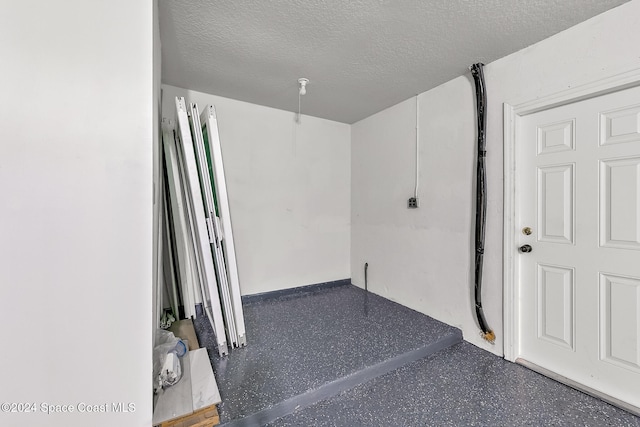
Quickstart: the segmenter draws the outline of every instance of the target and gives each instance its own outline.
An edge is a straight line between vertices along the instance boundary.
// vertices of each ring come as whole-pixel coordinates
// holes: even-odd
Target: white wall
[[[496,344],[492,346],[482,340],[474,320],[472,304],[473,268],[474,179],[476,142],[474,85],[470,75],[460,77],[420,95],[420,189],[421,207],[415,211],[406,209],[406,200],[413,193],[414,155],[415,99],[408,100],[352,125],[352,238],[351,261],[353,283],[363,286],[363,263],[369,261],[369,286],[372,291],[460,328],[466,340],[497,354],[503,353],[502,321],[503,133],[502,106],[504,102],[517,103],[640,67],[640,46],[638,32],[640,25],[640,0],[634,0],[530,47],[487,65],[485,69],[488,98],[487,148],[488,192],[487,229],[483,301],[488,322],[497,333]]]
[[[3,97],[0,112],[3,136],[0,141],[0,297],[3,319],[2,379],[0,402],[35,403],[38,413],[0,413],[0,426],[149,426],[151,422],[152,138],[152,2],[77,0],[58,2],[24,0],[17,2],[3,2],[0,18],[1,83]],[[135,413],[78,413],[78,404],[107,405],[117,402],[134,403]],[[72,405],[76,412],[47,415],[40,412],[42,404]]]
[[[197,102],[201,110],[209,103],[216,107],[228,189],[242,294],[246,295],[311,284],[348,278],[350,274],[349,258],[350,244],[350,125],[303,115],[301,124],[295,124],[293,113],[189,90],[163,85],[163,116],[173,119],[175,114],[174,96],[184,96],[187,102]]]
[[[154,331],[160,327],[160,319],[164,302],[164,296],[168,293],[164,284],[163,254],[163,209],[163,185],[160,161],[161,146],[160,142],[161,122],[161,47],[158,8],[158,0],[153,0],[153,109],[153,213],[153,241],[152,245],[153,253],[153,266],[152,272],[153,276],[152,307],[152,322]]]

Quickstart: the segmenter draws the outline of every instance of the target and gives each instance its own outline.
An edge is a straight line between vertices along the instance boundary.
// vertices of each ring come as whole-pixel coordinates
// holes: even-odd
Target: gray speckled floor
[[[368,295],[368,316],[364,312],[365,291],[350,285],[333,288],[253,302],[244,306],[249,347],[234,350],[228,358],[220,358],[210,353],[223,401],[219,408],[222,422],[243,425],[258,425],[271,421],[270,427],[301,426],[585,426],[640,426],[640,418],[468,344],[461,343],[361,384],[292,413],[298,397],[346,378],[353,378],[376,365],[456,336],[460,331],[375,295]],[[214,344],[213,334],[206,318],[201,317],[193,321],[202,347]],[[273,412],[279,407],[284,416],[274,421]]]
[[[305,426],[548,426],[640,426],[640,418],[554,381],[518,365],[511,363],[466,343],[460,343],[430,357],[409,364],[404,367],[271,423],[270,427]]]
[[[321,292],[248,304],[244,308],[248,344],[246,348],[233,350],[228,357],[220,358],[210,351],[211,358],[223,402],[219,407],[222,422],[241,418],[272,406],[280,402],[399,355],[428,345],[448,337],[459,336],[458,330],[398,304],[372,294],[368,295],[368,315],[364,311],[365,292],[355,286],[347,285],[328,289]],[[214,340],[206,318],[199,318],[194,322],[201,346],[209,346]]]

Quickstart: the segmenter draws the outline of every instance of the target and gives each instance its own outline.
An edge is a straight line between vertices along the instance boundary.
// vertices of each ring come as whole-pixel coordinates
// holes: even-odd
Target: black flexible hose
[[[476,317],[484,339],[491,342],[495,340],[495,333],[490,329],[484,316],[481,297],[482,289],[483,258],[484,252],[487,200],[486,199],[486,172],[485,168],[486,148],[486,93],[483,69],[484,64],[480,63],[475,63],[470,68],[474,80],[476,93],[477,123],[477,160],[476,183],[476,210],[475,233],[475,309]]]
[[[364,268],[364,276],[365,288],[364,309],[365,315],[368,316],[368,263],[365,263]]]

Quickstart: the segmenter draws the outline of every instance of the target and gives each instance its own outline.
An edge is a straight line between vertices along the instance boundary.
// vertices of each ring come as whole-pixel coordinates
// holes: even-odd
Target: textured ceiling
[[[302,99],[303,114],[352,123],[467,72],[467,67],[477,61],[488,63],[532,44],[620,4],[626,0],[281,0],[159,0],[162,53],[162,79],[164,83],[285,110],[298,111],[297,78],[310,78],[307,94]]]

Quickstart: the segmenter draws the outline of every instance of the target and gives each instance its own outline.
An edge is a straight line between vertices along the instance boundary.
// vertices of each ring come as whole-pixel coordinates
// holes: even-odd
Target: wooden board
[[[187,340],[189,345],[189,350],[195,350],[200,348],[199,343],[196,336],[192,319],[185,319],[178,321],[174,322],[169,329],[177,337],[183,340]]]
[[[212,405],[198,410],[192,414],[181,417],[180,418],[162,423],[159,427],[209,427],[219,425],[220,420],[216,405]]]

